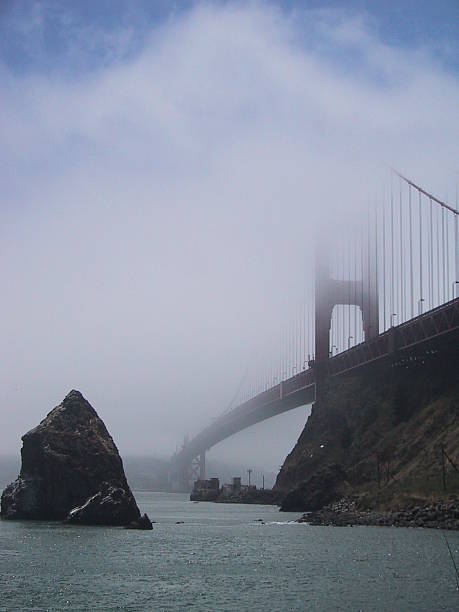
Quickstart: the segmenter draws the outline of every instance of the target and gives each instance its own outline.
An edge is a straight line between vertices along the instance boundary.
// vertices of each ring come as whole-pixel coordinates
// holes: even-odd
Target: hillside
[[[370,371],[364,375],[344,378],[330,382],[323,387],[320,398],[315,404],[305,427],[296,445],[286,459],[276,480],[275,488],[283,497],[282,510],[315,510],[344,496],[356,496],[365,507],[387,508],[408,504],[420,499],[424,500],[459,493],[459,474],[450,461],[459,469],[459,371],[457,350],[455,346],[448,355],[432,356],[423,363],[417,362]],[[446,472],[446,493],[443,489],[443,458]]]

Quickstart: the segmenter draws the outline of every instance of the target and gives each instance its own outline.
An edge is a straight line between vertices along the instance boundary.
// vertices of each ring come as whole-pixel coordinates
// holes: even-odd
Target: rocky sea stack
[[[72,390],[62,403],[51,411],[41,423],[23,436],[22,465],[18,478],[4,490],[1,499],[1,517],[7,519],[65,520],[70,523],[126,526],[143,529],[151,529],[151,523],[147,516],[142,517],[126,479],[121,458],[111,436],[94,409],[79,391]]]

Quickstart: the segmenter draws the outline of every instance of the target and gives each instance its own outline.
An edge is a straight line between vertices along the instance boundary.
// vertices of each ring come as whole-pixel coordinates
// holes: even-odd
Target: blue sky
[[[199,2],[155,0],[81,0],[77,2],[70,0],[54,1],[4,0],[0,9],[0,58],[13,71],[80,71],[97,69],[110,62],[131,57],[141,50],[152,29],[191,10]],[[306,13],[313,11],[332,11],[339,14],[364,20],[370,29],[387,44],[403,48],[429,47],[440,62],[452,70],[458,70],[459,8],[458,0],[439,0],[435,2],[428,0],[388,0],[384,2],[363,0],[297,1],[288,0],[283,2],[252,3],[275,6],[284,13],[293,14],[300,24]],[[303,31],[307,38],[316,36],[308,14]],[[114,49],[112,36],[124,31],[126,35],[121,46]],[[221,1],[207,3],[215,6],[251,4]],[[354,60],[349,54],[343,62]],[[92,33],[97,40],[88,40]],[[79,53],[75,54],[75,45]]]

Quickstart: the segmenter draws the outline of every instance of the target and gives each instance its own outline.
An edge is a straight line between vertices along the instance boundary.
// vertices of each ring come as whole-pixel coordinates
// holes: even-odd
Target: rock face
[[[345,493],[349,486],[346,480],[346,474],[340,465],[334,464],[321,466],[316,472],[314,472],[295,488],[290,491],[283,499],[281,505],[281,511],[301,511],[306,508],[311,511],[319,510],[324,506],[333,501],[341,493]]]
[[[401,362],[380,370],[370,370],[365,374],[328,381],[324,386],[295,447],[286,459],[278,476],[274,489],[283,499],[281,510],[314,511],[346,497],[355,496],[365,509],[388,510],[401,505],[405,506],[411,497],[416,497],[415,505],[447,495],[459,495],[459,408],[458,347],[453,345],[450,352],[444,355],[433,353],[413,362]]]
[[[103,525],[107,524],[107,517],[110,517],[110,524],[117,525],[123,525],[130,528],[147,529],[152,529],[151,522],[146,514],[141,517],[139,511],[132,513],[132,507],[133,497],[131,491],[104,482],[100,491],[91,497],[81,506],[73,508],[69,513],[66,519],[66,523],[93,525]],[[127,519],[131,516],[131,520]]]
[[[32,519],[51,520],[68,519],[71,523],[110,525],[129,525],[140,521],[140,512],[125,477],[122,461],[112,438],[94,409],[79,391],[72,390],[61,404],[52,410],[40,424],[23,436],[22,465],[18,478],[4,490],[1,499],[1,517],[8,519]]]

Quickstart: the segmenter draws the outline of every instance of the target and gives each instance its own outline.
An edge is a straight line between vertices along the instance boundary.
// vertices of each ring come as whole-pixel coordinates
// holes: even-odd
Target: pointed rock
[[[8,519],[30,519],[53,520],[64,519],[71,513],[71,522],[112,525],[127,525],[140,518],[140,513],[126,479],[121,458],[111,436],[94,409],[79,391],[72,390],[65,398],[62,403],[51,411],[40,424],[23,436],[22,461],[21,471],[17,480],[5,489],[1,498],[1,517]]]

